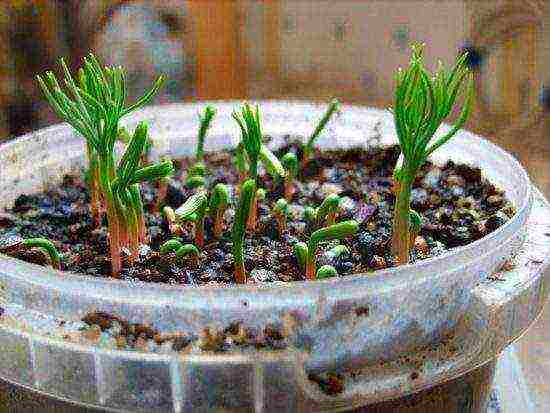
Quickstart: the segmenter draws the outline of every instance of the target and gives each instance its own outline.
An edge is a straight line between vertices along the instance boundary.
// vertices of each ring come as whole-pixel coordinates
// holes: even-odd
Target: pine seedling
[[[298,159],[295,153],[289,152],[282,157],[281,162],[286,171],[284,182],[284,196],[287,202],[291,202],[295,191],[294,185],[294,181],[298,173],[299,164],[298,163]]]
[[[294,251],[299,264],[305,271],[306,279],[311,280],[315,279],[316,269],[316,262],[315,264],[316,253],[320,243],[338,239],[342,239],[357,233],[359,225],[355,220],[349,220],[326,227],[325,227],[313,232],[307,244],[303,242],[296,243],[294,246]]]
[[[317,210],[316,214],[317,224],[320,225],[324,222],[327,227],[334,224],[336,220],[337,216],[339,212],[339,207],[341,199],[338,195],[334,194],[329,194],[323,201],[320,206]]]
[[[249,167],[248,163],[246,159],[246,155],[243,142],[241,141],[236,147],[234,160],[235,166],[239,174],[239,182],[242,183],[246,178],[248,171]]]
[[[340,244],[341,245],[337,245],[331,249],[327,252],[327,256],[331,258],[332,259],[336,259],[340,258],[344,256],[348,256],[350,255],[350,251],[348,247]]]
[[[137,127],[116,169],[116,177],[111,183],[111,188],[114,203],[119,219],[119,235],[121,243],[129,246],[131,252],[130,261],[134,260],[137,256],[140,243],[145,242],[145,222],[143,212],[143,205],[140,190],[140,184],[144,182],[153,182],[171,175],[174,169],[171,161],[167,160],[154,165],[139,167],[141,158],[147,139],[147,125],[142,121]]]
[[[302,168],[305,168],[308,164],[311,157],[314,151],[315,142],[334,114],[340,111],[341,105],[337,99],[333,99],[329,104],[329,105],[323,116],[319,120],[313,132],[308,139],[303,149]]]
[[[121,269],[120,251],[122,247],[120,233],[122,227],[123,234],[127,226],[124,213],[118,200],[118,194],[113,192],[113,182],[117,177],[114,148],[118,135],[121,118],[148,103],[156,94],[162,85],[164,77],[159,77],[152,88],[132,105],[126,106],[126,90],[124,70],[120,67],[102,67],[92,53],[84,58],[84,63],[78,74],[78,81],[74,80],[65,62],[61,59],[61,64],[65,77],[64,82],[67,92],[62,89],[53,73],[49,71],[43,76],[37,75],[38,83],[51,106],[58,115],[84,137],[86,141],[92,180],[90,191],[101,191],[101,197],[105,203],[108,221],[110,240],[110,251],[113,275],[117,276]],[[99,211],[92,211],[93,216],[99,216]],[[98,195],[93,195],[92,199],[99,199]],[[98,209],[97,202],[92,208]]]
[[[16,245],[11,246],[10,250],[15,251],[26,249],[36,248],[40,250],[45,253],[48,257],[51,265],[55,270],[60,270],[61,266],[60,256],[58,250],[52,242],[47,239],[43,238],[29,238],[17,243]]]
[[[209,205],[209,213],[212,218],[214,222],[213,233],[214,239],[220,239],[224,228],[224,215],[226,210],[230,203],[230,196],[229,189],[226,184],[218,183],[214,188],[211,195]]]
[[[337,270],[332,266],[330,265],[323,265],[317,270],[316,275],[316,279],[324,279],[336,277],[338,276]]]
[[[248,214],[247,229],[253,232],[256,230],[258,215],[258,207],[260,202],[265,200],[266,196],[266,191],[262,188],[258,188],[252,202],[249,215]]]
[[[182,235],[183,233],[183,229],[182,227],[177,221],[176,215],[174,209],[166,205],[163,209],[163,213],[166,220],[168,224],[169,230],[172,235]]]
[[[239,170],[247,168],[246,175],[256,181],[258,177],[258,167],[260,160],[268,173],[276,178],[285,176],[285,170],[283,166],[276,156],[262,142],[262,135],[259,108],[254,111],[247,102],[241,109],[241,113],[233,112],[232,116],[238,124],[241,130],[241,141],[237,147],[237,159],[236,163]]]
[[[211,125],[213,118],[215,117],[216,111],[212,106],[208,105],[205,109],[203,114],[199,114],[199,126],[195,156],[195,162],[189,169],[187,173],[186,185],[191,188],[196,188],[204,185],[205,183],[204,177],[206,174],[206,167],[204,163],[204,144],[207,132]]]
[[[317,213],[317,209],[314,207],[310,206],[306,206],[303,211],[303,219],[311,225],[315,225],[316,221]]]
[[[165,201],[167,195],[168,189],[168,183],[169,183],[167,178],[163,178],[158,181],[157,190],[157,197],[152,209],[154,213],[158,213],[160,210]]]
[[[197,162],[188,169],[186,181],[186,186],[191,189],[199,188],[204,187],[206,182],[205,178],[206,172],[206,167],[203,162]]]
[[[259,108],[254,111],[247,102],[241,109],[241,113],[233,112],[232,116],[238,124],[241,130],[241,141],[237,148],[235,163],[240,173],[242,168],[248,166],[247,172],[243,175],[254,179],[257,184],[259,162],[261,161],[268,173],[277,178],[285,176],[285,170],[283,166],[276,156],[262,142],[262,135]],[[256,203],[256,205],[252,205],[247,225],[249,230],[254,231],[256,227],[257,217],[257,204],[259,198],[255,197],[252,202]]]
[[[171,239],[162,244],[160,248],[160,254],[166,254],[174,252],[177,259],[182,259],[190,257],[195,266],[196,264],[197,266],[200,253],[199,249],[195,245],[191,244],[184,244],[178,239]]]
[[[204,244],[204,222],[207,211],[208,204],[208,200],[206,192],[202,190],[200,190],[194,194],[183,204],[174,211],[176,222],[185,220],[194,222],[195,230],[195,243],[199,248],[203,248]]]
[[[421,229],[422,223],[422,218],[419,213],[411,209],[410,212],[409,218],[410,222],[410,237],[409,242],[410,248],[415,245],[415,241],[419,234]]]
[[[471,111],[474,97],[474,88],[473,77],[466,65],[467,54],[460,55],[452,70],[448,70],[440,63],[437,71],[434,76],[425,69],[423,58],[423,45],[414,44],[412,48],[412,56],[409,65],[405,70],[399,69],[396,75],[395,101],[393,109],[394,121],[402,155],[402,162],[394,173],[397,190],[393,224],[392,249],[401,264],[409,263],[410,245],[410,206],[412,185],[419,169],[433,152],[450,140],[465,123]],[[435,138],[434,137],[443,121],[450,115],[460,94],[464,94],[464,100],[460,114],[450,130],[445,135]]]
[[[256,181],[258,173],[258,164],[262,143],[262,134],[258,106],[255,112],[248,103],[245,103],[241,109],[241,113],[233,112],[232,116],[237,122],[241,130],[241,140],[243,151],[243,155],[246,155],[248,164],[248,176]]]
[[[278,231],[280,236],[282,237],[287,228],[287,221],[289,213],[289,206],[287,202],[284,198],[278,199],[273,208],[273,213],[274,217],[277,222]]]
[[[232,230],[233,252],[235,271],[235,276],[236,282],[242,284],[246,283],[247,276],[244,264],[244,240],[246,229],[246,224],[256,192],[256,182],[252,179],[248,179],[242,184],[240,192],[240,198],[235,213],[235,217]]]
[[[335,194],[329,194],[317,209],[310,206],[305,207],[304,212],[304,216],[305,220],[317,227],[322,225],[329,226],[334,224],[338,215],[341,198]]]

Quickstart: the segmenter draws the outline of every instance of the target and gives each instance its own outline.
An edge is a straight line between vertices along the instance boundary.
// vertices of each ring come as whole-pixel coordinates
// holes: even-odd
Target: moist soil
[[[382,148],[318,152],[297,179],[286,231],[281,236],[270,208],[283,193],[283,184],[260,170],[260,182],[267,192],[265,200],[259,203],[257,230],[246,235],[245,261],[250,283],[289,282],[305,279],[293,254],[293,243],[307,241],[314,228],[303,216],[304,206],[317,207],[328,194],[337,193],[342,198],[338,220],[355,219],[361,224],[357,235],[345,240],[322,245],[317,254],[317,265],[331,264],[341,276],[369,272],[398,265],[390,250],[394,197],[391,178],[399,151],[397,146]],[[422,215],[423,223],[411,253],[411,262],[439,255],[449,249],[470,243],[501,227],[515,212],[502,191],[483,178],[480,169],[450,161],[440,167],[427,161],[414,181],[411,206]],[[19,195],[11,209],[0,213],[0,245],[9,244],[20,238],[45,237],[54,242],[61,254],[62,270],[99,277],[110,277],[110,262],[108,252],[108,236],[104,222],[100,228],[93,227],[89,209],[89,195],[82,177],[66,176],[61,184],[43,193]],[[138,259],[130,266],[125,250],[121,279],[174,284],[234,284],[231,228],[234,212],[230,207],[226,213],[226,229],[220,241],[212,238],[212,221],[207,217],[205,226],[206,242],[197,263],[176,259],[174,254],[159,254],[160,245],[173,237],[165,220],[157,208],[157,187],[145,183],[142,188],[150,244],[142,247]],[[206,155],[205,162],[207,169],[207,189],[220,182],[228,185],[235,201],[235,189],[239,180],[230,151]],[[186,169],[194,160],[182,159],[176,162],[176,174],[169,179],[165,204],[177,209],[195,190],[185,187]],[[48,266],[48,258],[38,249],[11,253],[18,259]],[[275,154],[280,157],[291,149],[301,158],[301,149],[290,136],[285,146]],[[336,257],[328,251],[339,243],[346,245],[351,253]],[[190,226],[181,237],[184,242],[193,242],[193,231]]]

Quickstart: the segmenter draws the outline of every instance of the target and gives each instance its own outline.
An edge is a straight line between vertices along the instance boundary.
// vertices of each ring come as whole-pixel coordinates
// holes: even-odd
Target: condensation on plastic
[[[488,141],[462,130],[449,144],[438,152],[436,160],[451,159],[480,166],[485,176],[504,190],[517,209],[516,215],[502,227],[483,239],[419,263],[371,273],[321,281],[242,286],[172,286],[102,279],[58,272],[0,256],[0,299],[27,312],[76,321],[88,312],[98,310],[117,314],[134,322],[149,323],[162,331],[184,330],[197,333],[207,326],[220,329],[237,320],[254,327],[292,322],[294,326],[293,345],[297,350],[263,355],[260,361],[243,354],[216,356],[194,355],[181,364],[173,356],[101,350],[49,340],[32,333],[6,329],[0,336],[4,355],[15,351],[20,357],[0,358],[0,376],[63,398],[125,410],[149,411],[153,409],[182,411],[209,406],[255,410],[257,397],[248,397],[258,389],[276,392],[262,397],[273,405],[279,399],[282,407],[297,400],[287,392],[296,387],[295,363],[303,363],[307,372],[394,359],[406,352],[435,341],[455,326],[471,302],[473,288],[521,247],[532,200],[531,187],[526,173],[513,157]],[[60,181],[65,173],[77,171],[84,166],[84,146],[67,125],[57,125],[25,136],[0,146],[0,207],[8,207],[19,194],[36,192]],[[175,157],[193,154],[199,111],[204,105],[188,104],[146,108],[126,120],[130,129],[140,120],[148,120],[152,137],[156,140],[153,156],[171,155]],[[385,111],[344,105],[343,112],[319,139],[319,147],[332,148],[391,144],[396,140],[391,115]],[[272,137],[270,145],[277,148],[288,134],[307,135],[324,108],[303,102],[260,102],[264,133]],[[213,102],[219,111],[205,145],[208,152],[230,147],[238,140],[238,130],[230,115],[237,102]],[[10,369],[10,363],[21,367]]]

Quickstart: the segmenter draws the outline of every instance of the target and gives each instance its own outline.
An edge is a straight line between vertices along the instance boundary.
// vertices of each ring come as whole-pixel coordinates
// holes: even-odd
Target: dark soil
[[[87,314],[82,320],[86,326],[77,334],[68,334],[65,339],[78,342],[86,341],[91,344],[102,344],[122,349],[139,350],[149,352],[153,351],[157,352],[162,351],[189,352],[195,349],[205,352],[211,352],[218,353],[222,352],[256,350],[281,350],[287,348],[289,344],[282,326],[268,325],[261,330],[248,327],[239,322],[233,322],[222,330],[205,329],[197,335],[181,331],[170,333],[161,333],[150,326],[137,323],[131,323],[118,316],[99,311]]]
[[[303,219],[303,206],[318,206],[327,194],[337,192],[343,199],[339,220],[354,218],[360,222],[360,231],[355,237],[339,242],[348,246],[351,254],[335,258],[326,252],[337,243],[323,245],[318,254],[317,265],[332,264],[340,276],[368,272],[397,265],[390,251],[393,199],[391,177],[398,153],[397,147],[365,151],[361,149],[318,153],[297,182],[287,232],[280,238],[270,207],[282,194],[282,184],[264,174],[259,181],[267,191],[267,199],[260,204],[258,232],[246,236],[246,265],[250,282],[296,281],[304,279],[292,251],[292,245],[299,240],[306,241],[313,229]],[[515,213],[502,191],[483,179],[480,169],[451,162],[439,167],[427,162],[415,181],[412,205],[423,217],[423,226],[411,255],[413,261],[435,256],[449,249],[470,243],[497,229]],[[88,206],[89,194],[81,178],[67,176],[61,185],[44,193],[19,196],[11,210],[0,214],[0,245],[18,237],[46,237],[55,243],[62,255],[62,270],[102,277],[109,277],[108,237],[105,227],[93,228]],[[177,261],[174,254],[161,255],[158,251],[161,244],[172,237],[164,219],[154,208],[156,201],[156,188],[148,184],[143,186],[143,192],[150,244],[142,248],[139,259],[131,267],[126,261],[121,278],[175,284],[234,283],[230,230],[233,212],[230,208],[227,213],[227,228],[221,241],[211,240],[211,220],[206,221],[206,245],[197,265]],[[208,155],[205,161],[209,171],[207,188],[219,182],[233,186],[239,181],[229,151]],[[194,192],[183,184],[186,167],[191,160],[185,159],[177,162],[177,174],[169,182],[166,204],[176,208]],[[47,265],[49,259],[38,250],[15,252],[11,254],[26,261]],[[290,144],[276,153],[280,157],[290,149],[301,155],[298,146]],[[192,242],[192,230],[182,236],[185,242]]]

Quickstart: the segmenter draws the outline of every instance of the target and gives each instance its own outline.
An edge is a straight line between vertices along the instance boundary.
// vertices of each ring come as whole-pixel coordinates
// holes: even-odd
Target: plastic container
[[[331,280],[259,286],[203,287],[180,287],[94,278],[57,272],[0,255],[0,300],[27,323],[28,333],[19,328],[1,330],[0,338],[5,354],[14,351],[23,358],[0,361],[0,376],[60,397],[112,408],[177,411],[208,406],[254,409],[255,398],[241,392],[253,392],[261,382],[272,380],[274,385],[266,387],[277,393],[265,396],[286,406],[293,401],[285,398],[295,386],[294,368],[298,362],[305,365],[304,373],[394,359],[425,344],[434,342],[455,327],[471,303],[473,288],[519,249],[524,239],[532,198],[531,186],[526,172],[512,156],[480,137],[462,130],[452,141],[438,152],[436,160],[451,159],[480,166],[485,176],[504,190],[517,209],[516,215],[502,227],[480,240],[417,264]],[[149,323],[161,331],[183,330],[198,332],[207,326],[222,328],[237,320],[255,327],[292,322],[294,329],[291,339],[296,350],[263,354],[259,364],[247,354],[189,356],[183,364],[178,362],[178,356],[99,350],[41,337],[55,319],[78,320],[87,313],[97,310],[115,313],[133,322]],[[64,174],[82,168],[84,160],[84,145],[67,125],[58,125],[29,134],[0,146],[0,207],[8,207],[19,194],[36,192],[59,181]],[[186,104],[146,108],[126,120],[131,129],[141,119],[149,121],[151,136],[157,140],[152,156],[167,154],[177,157],[192,154],[197,127],[197,114],[203,105]],[[391,115],[384,111],[362,107],[344,106],[342,114],[318,140],[321,147],[341,148],[362,145],[384,145],[393,143],[395,134]],[[264,132],[272,137],[270,144],[275,148],[286,134],[307,135],[324,108],[303,102],[260,102]],[[206,151],[213,151],[234,145],[238,138],[238,129],[230,115],[238,102],[213,102],[219,111],[206,143]],[[10,363],[29,366],[30,375],[9,376],[25,369],[5,367]],[[226,389],[221,392],[210,393],[211,388]]]

